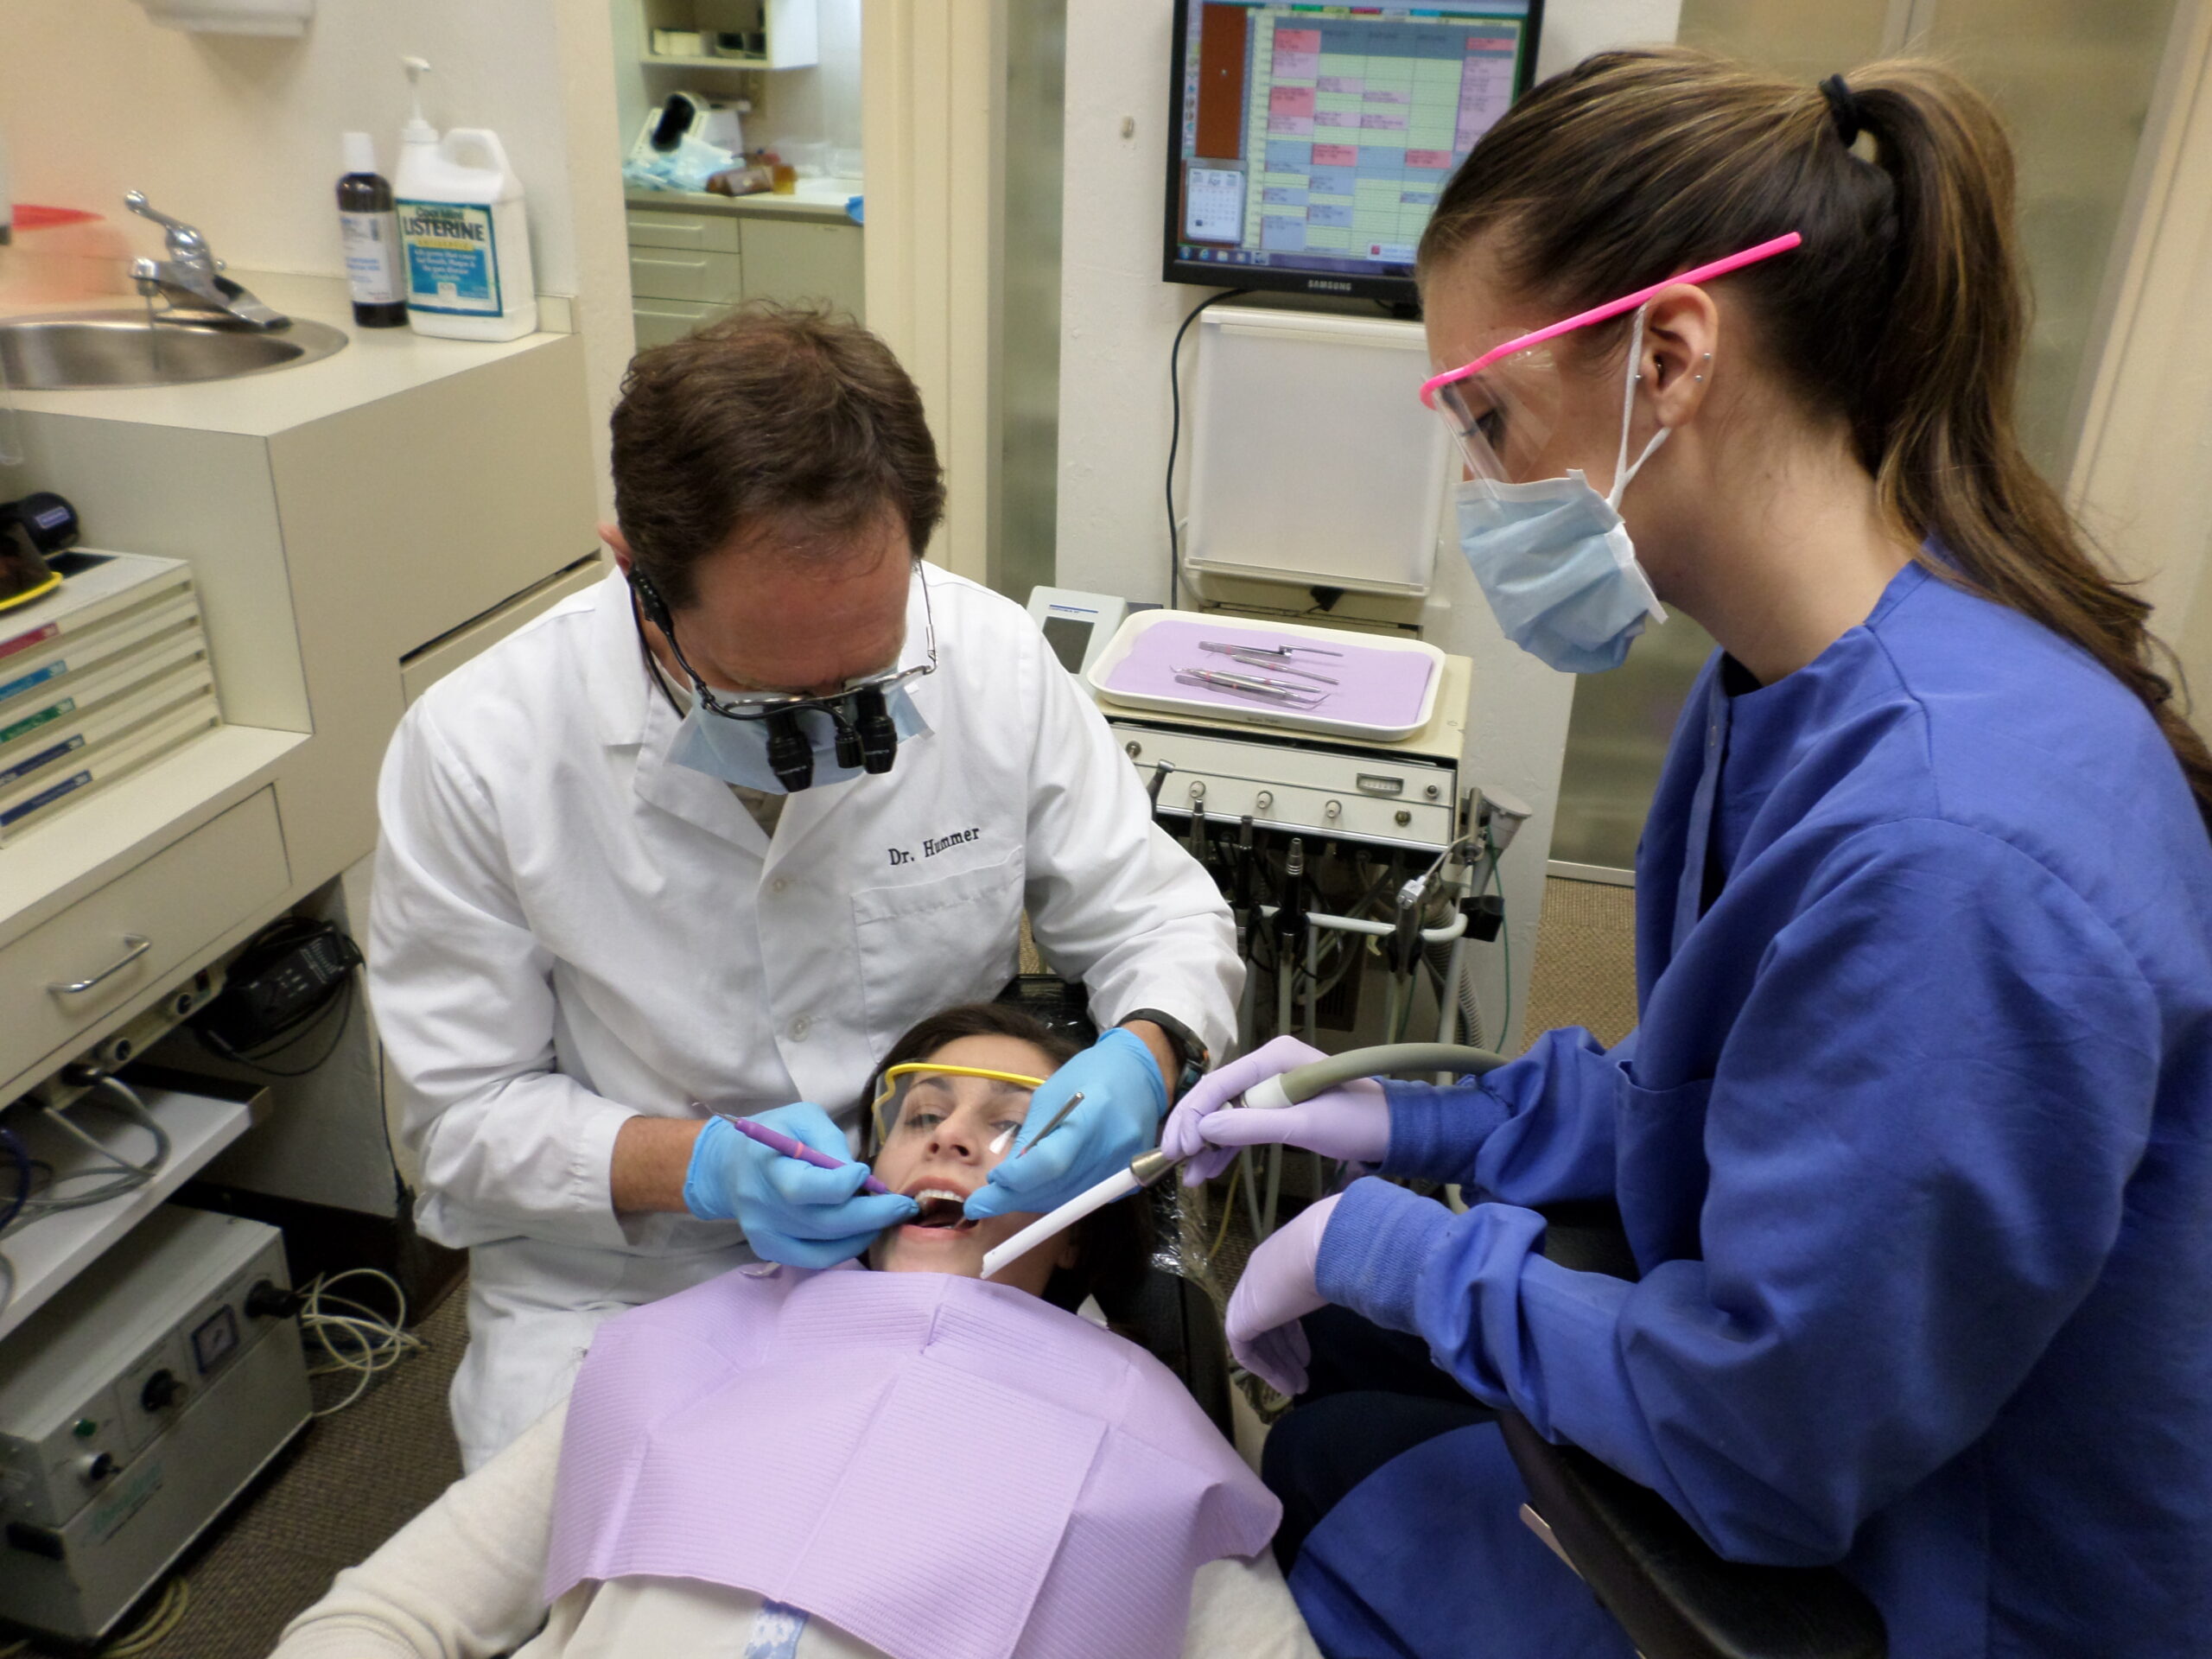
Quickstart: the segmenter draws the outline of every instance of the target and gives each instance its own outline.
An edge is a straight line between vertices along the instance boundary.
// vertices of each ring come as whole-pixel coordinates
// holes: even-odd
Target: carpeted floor
[[[1637,1022],[1634,962],[1634,891],[1627,887],[1552,879],[1546,883],[1525,1031],[1529,1039],[1562,1026],[1584,1026],[1608,1046],[1627,1034]]]
[[[263,1659],[289,1618],[320,1596],[338,1568],[361,1560],[459,1475],[458,1458],[447,1416],[446,1389],[464,1344],[466,1294],[456,1292],[415,1328],[429,1349],[403,1362],[351,1409],[316,1422],[179,1568],[190,1593],[185,1617],[171,1636],[139,1654],[138,1659]],[[1560,1025],[1584,1025],[1609,1044],[1635,1024],[1632,892],[1629,888],[1552,880],[1547,885],[1526,1028],[1530,1037]],[[321,1382],[318,1404],[342,1391],[347,1379]]]

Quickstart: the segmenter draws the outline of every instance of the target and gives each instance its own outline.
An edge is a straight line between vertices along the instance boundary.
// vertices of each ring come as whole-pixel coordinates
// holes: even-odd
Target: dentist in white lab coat
[[[558,1399],[599,1321],[763,1255],[814,1266],[845,1258],[913,1205],[859,1192],[863,1166],[823,1170],[772,1153],[710,1116],[756,1116],[842,1160],[874,1060],[910,1023],[940,1007],[994,995],[1014,972],[1022,912],[1049,962],[1084,982],[1104,1039],[1036,1095],[1027,1135],[1072,1091],[1085,1096],[1059,1130],[969,1200],[974,1211],[1046,1210],[1150,1144],[1173,1094],[1228,1041],[1242,974],[1224,904],[1199,866],[1154,826],[1138,776],[1019,607],[918,559],[943,512],[940,474],[918,393],[887,349],[856,324],[766,308],[638,358],[614,417],[618,571],[443,680],[409,711],[385,761],[371,928],[371,991],[381,1034],[404,1086],[403,1132],[422,1169],[416,1220],[428,1237],[470,1252],[469,1344],[451,1395],[465,1465],[477,1468]],[[789,695],[822,698],[802,713],[762,717]]]

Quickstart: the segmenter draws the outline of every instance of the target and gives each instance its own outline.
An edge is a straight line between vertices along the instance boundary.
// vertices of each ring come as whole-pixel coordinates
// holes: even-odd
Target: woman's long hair
[[[2174,751],[2208,824],[2212,824],[2212,754],[2174,702],[2170,654],[2145,627],[2150,607],[2102,567],[2053,487],[2032,467],[2018,442],[2012,407],[2029,309],[2013,234],[2014,162],[1997,116],[1979,93],[1937,65],[1899,59],[1859,69],[1834,95],[1689,48],[1600,53],[1533,90],[1481,140],[1444,190],[1419,251],[1422,280],[1486,234],[1506,283],[1569,314],[1794,230],[1802,248],[1725,279],[1746,304],[1771,362],[1815,411],[1842,416],[1892,522],[1942,552],[1922,559],[1936,574],[2027,615],[2084,650],[2145,703]],[[1848,123],[1871,141],[1871,160],[1849,140]]]

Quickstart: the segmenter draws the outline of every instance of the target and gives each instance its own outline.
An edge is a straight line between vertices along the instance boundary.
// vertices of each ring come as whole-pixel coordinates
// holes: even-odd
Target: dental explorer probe
[[[1507,1063],[1495,1052],[1468,1046],[1406,1042],[1353,1050],[1309,1063],[1254,1084],[1237,1103],[1241,1108],[1280,1109],[1304,1101],[1344,1082],[1397,1071],[1451,1071],[1481,1075]],[[1097,1210],[1154,1184],[1179,1162],[1156,1147],[1137,1155],[1126,1170],[1116,1172],[995,1247],[982,1259],[982,1276],[987,1278]]]
[[[833,1170],[843,1168],[857,1160],[841,1160],[818,1151],[794,1137],[750,1118],[720,1114],[736,1131],[777,1153],[820,1168]],[[893,1196],[888,1186],[871,1173],[861,1185],[861,1192],[880,1196]]]
[[[1017,1156],[1024,1156],[1039,1142],[1060,1126],[1084,1097],[1084,1091],[1075,1091]],[[995,1155],[1002,1154],[1022,1126],[1014,1125],[1003,1131],[990,1142],[989,1150]]]

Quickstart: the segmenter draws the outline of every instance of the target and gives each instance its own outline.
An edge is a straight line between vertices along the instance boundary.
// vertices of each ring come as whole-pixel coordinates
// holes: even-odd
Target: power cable
[[[1179,450],[1181,415],[1180,398],[1179,353],[1186,333],[1201,313],[1217,303],[1247,296],[1251,290],[1231,288],[1202,301],[1185,315],[1174,337],[1170,353],[1171,436],[1164,489],[1170,546],[1170,610],[1179,607],[1179,536],[1173,486],[1175,464]]]
[[[303,1336],[323,1354],[323,1363],[309,1366],[309,1377],[353,1373],[356,1379],[351,1390],[332,1405],[312,1411],[318,1419],[342,1412],[360,1399],[375,1376],[427,1344],[405,1330],[407,1302],[403,1288],[389,1275],[375,1268],[358,1268],[312,1280],[303,1294],[299,1316]],[[330,1294],[333,1287],[356,1277],[378,1281],[390,1291],[396,1312],[389,1318],[364,1303]]]

